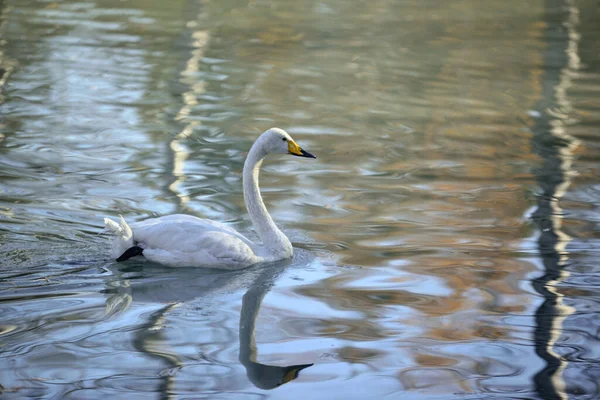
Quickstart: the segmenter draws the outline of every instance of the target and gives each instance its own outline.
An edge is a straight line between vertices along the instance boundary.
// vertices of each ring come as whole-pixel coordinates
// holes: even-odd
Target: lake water
[[[2,398],[129,399],[165,398],[248,399],[591,399],[600,397],[600,274],[600,104],[599,7],[594,0],[498,1],[458,0],[295,1],[127,0],[66,1],[0,0],[0,390]],[[285,129],[318,160],[274,156],[265,163],[260,183],[268,209],[296,247],[293,260],[234,272],[170,268],[135,262],[117,263],[109,258],[109,238],[101,234],[104,217],[123,215],[130,221],[177,212],[224,221],[254,238],[241,193],[241,170],[249,147],[261,132],[275,125]]]

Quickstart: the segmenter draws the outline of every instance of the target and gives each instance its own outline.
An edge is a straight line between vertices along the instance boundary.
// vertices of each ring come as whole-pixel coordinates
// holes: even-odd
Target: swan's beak
[[[312,158],[316,159],[316,156],[313,155],[309,153],[304,150],[293,141],[292,140],[288,140],[288,152],[293,155],[303,157]]]

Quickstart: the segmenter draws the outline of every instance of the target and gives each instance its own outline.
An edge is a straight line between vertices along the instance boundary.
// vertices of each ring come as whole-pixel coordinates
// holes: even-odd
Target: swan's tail
[[[107,218],[104,219],[105,225],[105,231],[115,235],[116,236],[113,242],[111,252],[112,257],[116,259],[120,257],[125,251],[134,246],[133,233],[131,229],[122,216],[120,216],[120,221],[119,223]]]

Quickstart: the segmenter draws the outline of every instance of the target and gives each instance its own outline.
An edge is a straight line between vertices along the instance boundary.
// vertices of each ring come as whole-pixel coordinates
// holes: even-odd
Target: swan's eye
[[[287,142],[287,138],[284,137],[284,138],[281,139],[285,142],[286,140]]]

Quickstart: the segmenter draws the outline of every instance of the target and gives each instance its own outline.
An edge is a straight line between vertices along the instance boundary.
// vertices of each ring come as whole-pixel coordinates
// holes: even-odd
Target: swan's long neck
[[[283,258],[291,256],[292,252],[292,247],[289,240],[277,227],[273,221],[264,204],[259,189],[259,173],[262,162],[266,154],[262,147],[259,139],[251,148],[244,165],[243,174],[243,190],[245,203],[250,217],[254,226],[264,245],[275,258]]]

